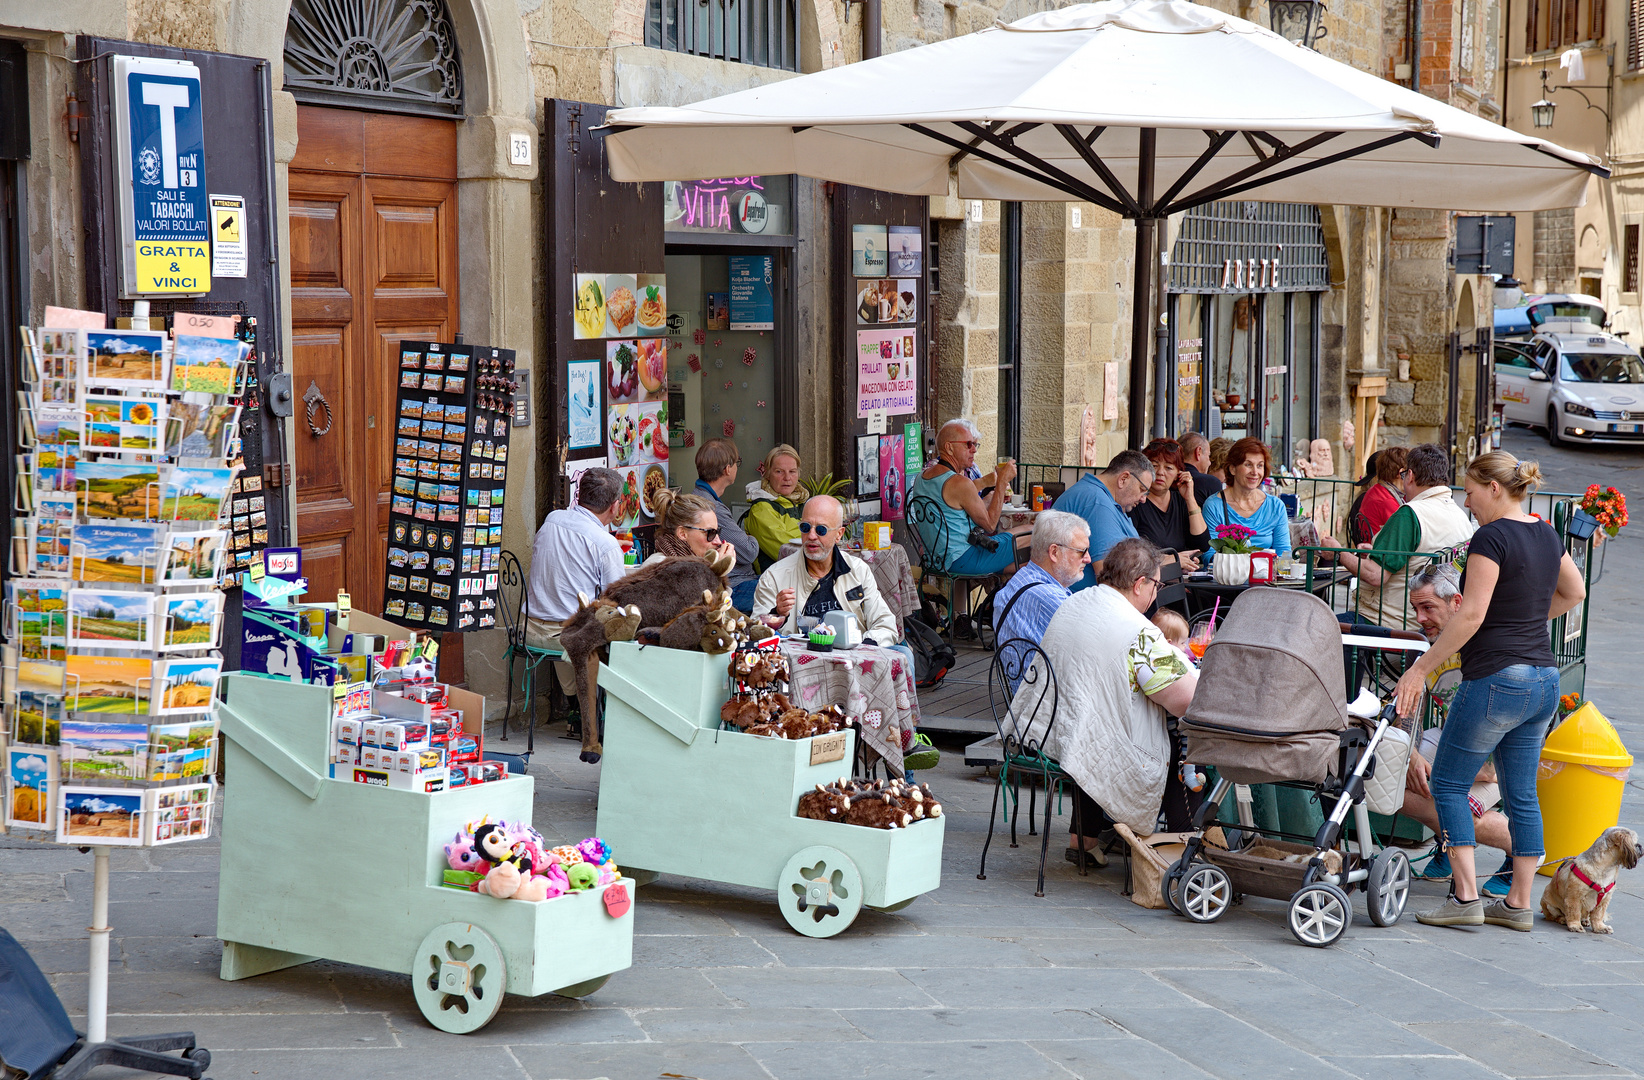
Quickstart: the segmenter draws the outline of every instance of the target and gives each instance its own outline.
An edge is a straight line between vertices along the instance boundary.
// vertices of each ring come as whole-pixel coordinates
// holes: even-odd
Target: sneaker
[[[1465,903],[1457,901],[1452,893],[1440,906],[1425,912],[1419,912],[1416,917],[1419,922],[1425,925],[1445,927],[1482,925],[1485,920],[1483,899],[1478,899]]]
[[[1502,865],[1491,877],[1481,884],[1480,891],[1486,898],[1497,899],[1505,898],[1511,889],[1512,879],[1512,861],[1510,857],[1504,861]]]
[[[1533,908],[1513,908],[1503,900],[1498,900],[1483,906],[1483,923],[1500,926],[1522,932],[1528,932],[1533,929],[1534,919]]]
[[[1421,872],[1420,877],[1421,881],[1441,883],[1450,881],[1452,876],[1447,854],[1441,851],[1434,853]]]
[[[1079,867],[1083,863],[1083,868],[1105,868],[1108,864],[1108,858],[1105,853],[1098,848],[1087,849],[1082,852],[1077,848],[1069,846],[1065,852],[1065,860]]]
[[[920,733],[915,735],[913,748],[904,757],[904,770],[909,771],[923,771],[936,767],[940,760],[940,754],[927,735]]]

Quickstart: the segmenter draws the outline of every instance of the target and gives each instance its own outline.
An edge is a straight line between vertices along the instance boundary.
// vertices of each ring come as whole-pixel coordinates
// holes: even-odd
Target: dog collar
[[[1612,882],[1602,888],[1595,884],[1581,869],[1576,863],[1572,862],[1570,866],[1573,876],[1598,893],[1601,900],[1606,897],[1615,886],[1616,882]]]

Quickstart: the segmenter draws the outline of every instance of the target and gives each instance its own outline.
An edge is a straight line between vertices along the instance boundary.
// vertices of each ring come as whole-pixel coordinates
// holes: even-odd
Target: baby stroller
[[[1218,779],[1196,815],[1184,854],[1163,876],[1164,899],[1173,910],[1197,922],[1214,922],[1242,893],[1289,901],[1288,922],[1293,935],[1307,946],[1326,947],[1338,940],[1352,920],[1351,890],[1365,890],[1369,917],[1378,926],[1393,926],[1402,915],[1412,878],[1407,855],[1396,847],[1374,852],[1365,785],[1375,777],[1378,749],[1384,749],[1394,710],[1365,692],[1350,710],[1373,728],[1350,725],[1343,648],[1425,652],[1427,642],[1398,637],[1345,635],[1329,606],[1307,592],[1255,587],[1241,594],[1206,651],[1193,704],[1179,724],[1186,739],[1186,761],[1217,769]],[[1256,830],[1241,806],[1241,822],[1219,822],[1216,815],[1234,784],[1271,784],[1308,787],[1335,804],[1313,838]],[[1220,824],[1229,840],[1226,849],[1208,840],[1206,831]],[[1355,843],[1351,849],[1341,841],[1349,812],[1354,813]],[[1403,787],[1403,770],[1382,780]],[[1403,754],[1384,754],[1403,764]]]

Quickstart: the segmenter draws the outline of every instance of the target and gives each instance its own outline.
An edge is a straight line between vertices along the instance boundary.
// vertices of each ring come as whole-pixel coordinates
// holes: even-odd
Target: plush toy
[[[549,854],[558,858],[566,868],[583,861],[581,854],[574,845],[562,845],[551,848]]]
[[[612,853],[610,847],[598,837],[589,837],[578,843],[576,849],[586,862],[598,866],[610,861]]]
[[[581,891],[594,888],[599,884],[600,874],[598,867],[586,862],[579,862],[570,866],[567,871],[569,887],[572,891]]]
[[[802,818],[821,820],[843,821],[845,812],[850,808],[850,797],[836,785],[825,786],[817,784],[814,791],[805,793],[800,798],[796,814]]]
[[[662,627],[658,635],[658,643],[665,647],[686,650],[698,650],[712,654],[731,652],[735,647],[737,638],[747,623],[732,607],[729,590],[721,589],[717,591],[704,590],[702,603],[687,608]]]
[[[637,607],[640,614],[635,627],[664,627],[688,608],[696,605],[705,591],[716,594],[726,588],[726,576],[735,565],[735,551],[716,549],[710,558],[672,557],[640,568],[616,581],[596,600],[581,607],[565,624],[560,638],[567,660],[574,669],[582,717],[595,717],[598,713],[595,699],[599,661],[610,640],[606,625],[617,617],[600,613],[612,606],[623,607],[622,626],[633,617],[630,609]],[[583,723],[581,761],[597,763],[602,752],[598,723]]]
[[[459,831],[455,836],[454,841],[444,846],[449,868],[455,871],[481,873],[489,864],[474,850],[472,834],[465,831]]]
[[[821,785],[801,796],[796,812],[799,817],[843,822],[860,826],[891,829],[907,827],[916,821],[942,816],[942,808],[926,784],[912,785],[902,780],[854,781],[841,777],[838,781],[825,787]]]

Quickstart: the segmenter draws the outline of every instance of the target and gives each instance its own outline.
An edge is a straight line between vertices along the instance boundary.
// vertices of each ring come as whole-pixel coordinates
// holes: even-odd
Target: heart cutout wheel
[[[438,1030],[464,1035],[479,1030],[492,1020],[500,1008],[507,984],[506,964],[499,946],[487,932],[473,924],[447,923],[432,929],[419,946],[412,967],[413,994],[424,1016]]]
[[[847,855],[829,846],[818,845],[803,849],[790,858],[780,874],[777,885],[778,905],[786,921],[798,932],[808,937],[823,938],[834,936],[852,925],[863,905],[862,878],[855,864]]]

